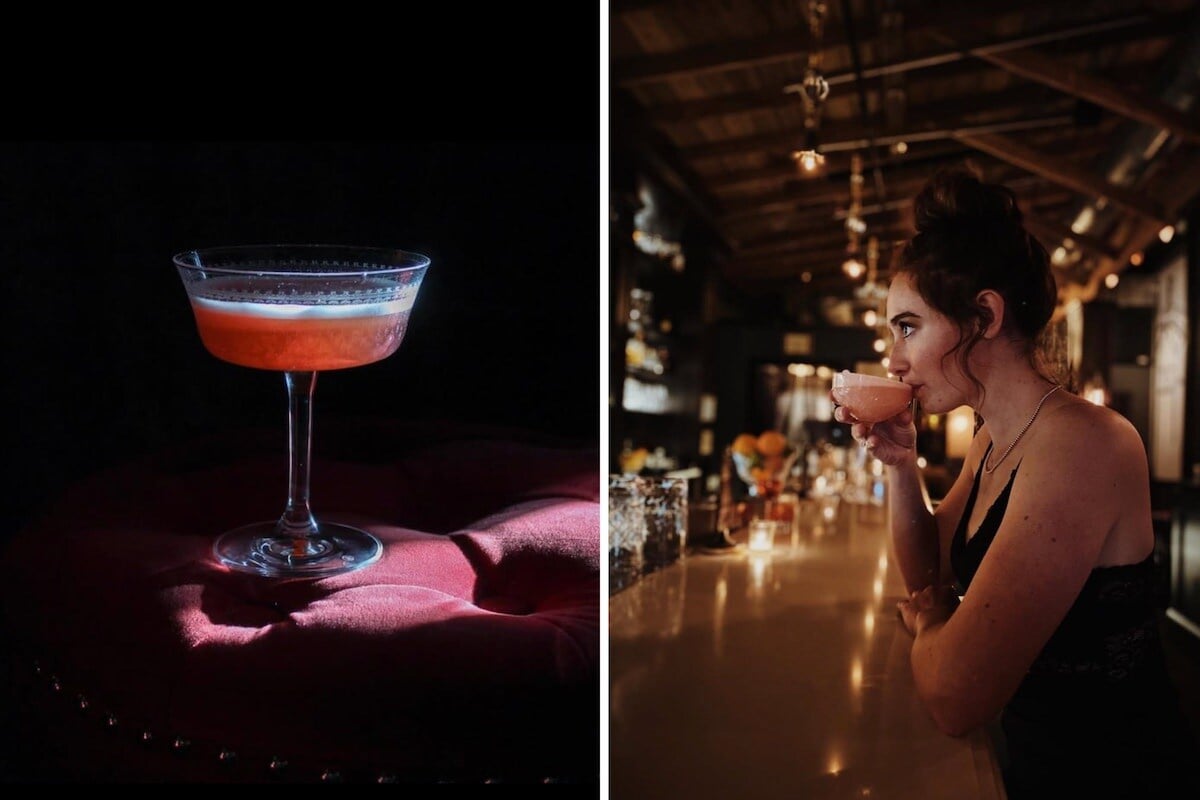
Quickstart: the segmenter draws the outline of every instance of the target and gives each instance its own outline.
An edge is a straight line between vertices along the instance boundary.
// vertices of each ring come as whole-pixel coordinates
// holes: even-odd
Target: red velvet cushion
[[[264,454],[251,437],[184,450],[100,475],[72,489],[50,515],[11,542],[6,606],[21,657],[38,660],[41,676],[30,679],[30,708],[45,715],[70,752],[56,753],[78,777],[161,780],[317,779],[329,769],[348,780],[372,780],[386,774],[404,780],[595,780],[598,760],[599,560],[598,460],[596,453],[497,438],[496,434],[378,425],[318,437],[312,482],[316,516],[362,525],[386,543],[381,561],[364,570],[318,581],[279,581],[232,573],[214,564],[209,550],[217,532],[279,515],[287,470],[282,453]]]

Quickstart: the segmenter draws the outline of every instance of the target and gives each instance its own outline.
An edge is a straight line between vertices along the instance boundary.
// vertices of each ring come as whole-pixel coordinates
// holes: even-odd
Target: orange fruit
[[[639,448],[627,454],[622,454],[620,459],[622,473],[638,473],[644,468],[648,453],[647,448]]]
[[[784,451],[787,445],[787,440],[782,434],[776,431],[771,430],[763,432],[757,439],[756,444],[757,450],[765,456],[780,456]]]
[[[756,451],[757,438],[750,434],[745,433],[736,437],[732,444],[732,450],[735,452],[745,456],[753,456]]]

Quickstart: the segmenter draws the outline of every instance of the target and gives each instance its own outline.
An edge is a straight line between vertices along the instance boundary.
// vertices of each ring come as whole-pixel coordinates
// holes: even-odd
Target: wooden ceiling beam
[[[816,249],[835,249],[840,244],[845,249],[846,231],[835,219],[827,217],[824,223],[782,231],[741,242],[733,255],[735,259],[752,261],[763,258],[777,258],[783,255],[803,253]],[[1095,237],[1076,234],[1065,224],[1052,222],[1034,208],[1025,212],[1027,227],[1040,239],[1053,243],[1057,234],[1069,234],[1081,250],[1095,257],[1115,258],[1116,250]],[[881,242],[905,240],[912,235],[911,220],[906,209],[891,209],[877,214],[858,246],[865,252],[867,238],[876,235]]]
[[[1121,206],[1140,215],[1163,223],[1167,214],[1162,204],[1153,198],[1133,190],[1112,184],[1101,176],[1053,155],[1027,146],[1010,137],[997,134],[980,134],[960,131],[954,135],[960,141],[1030,172],[1037,174],[1086,196],[1104,197]]]
[[[723,224],[750,216],[758,216],[763,214],[832,204],[848,205],[850,190],[848,184],[840,181],[836,184],[824,183],[810,191],[800,192],[786,189],[763,195],[756,199],[735,205],[727,204],[728,212],[720,218]],[[891,174],[888,183],[888,196],[914,195],[927,182],[930,172],[924,171],[919,174],[908,172],[899,175]],[[865,182],[864,201],[878,199],[871,184]]]
[[[840,270],[841,263],[847,258],[844,245],[809,250],[790,254],[751,259],[738,257],[730,259],[727,263],[729,268],[741,274],[752,275],[762,278],[798,274],[803,271]],[[879,270],[885,273],[892,248],[902,246],[902,240],[884,240],[879,242]],[[865,253],[860,253],[860,258],[865,258]]]
[[[748,184],[755,184],[773,180],[793,180],[803,183],[818,183],[850,174],[851,151],[842,151],[829,154],[823,167],[812,173],[804,173],[791,158],[778,158],[770,166],[727,172],[714,172],[705,175],[706,184],[716,193],[727,192]],[[885,156],[880,153],[882,169],[889,170],[943,161],[972,152],[972,149],[952,139],[921,143],[909,147],[904,156]]]
[[[615,85],[628,87],[680,78],[756,67],[804,57],[811,39],[806,21],[802,21],[794,27],[765,36],[728,43],[703,45],[678,51],[614,59],[610,65],[610,80]],[[1044,4],[1036,0],[980,1],[939,8],[918,7],[905,12],[906,33],[914,38],[931,30],[943,28],[954,30],[984,21],[990,21],[1000,14],[1014,14],[1039,8]],[[822,46],[823,53],[835,52],[848,44],[844,26],[826,24]],[[1132,25],[1145,20],[1148,15],[1137,14],[1104,23]],[[878,30],[863,31],[863,45],[872,49],[878,44]],[[961,58],[961,53],[943,54],[946,61]]]
[[[1170,221],[1177,219],[1183,207],[1200,193],[1200,154],[1194,153],[1174,169],[1165,169],[1157,175],[1153,183],[1156,196],[1161,197]],[[1094,299],[1104,278],[1110,273],[1118,273],[1127,267],[1132,254],[1144,250],[1155,241],[1162,227],[1156,220],[1144,219],[1135,226],[1116,258],[1101,262],[1091,274],[1086,285],[1075,288],[1071,294],[1085,302]]]
[[[720,220],[724,226],[752,217],[761,216],[828,203],[846,205],[849,199],[849,184],[827,180],[810,184],[798,179],[774,191],[764,191],[743,200],[727,199],[724,204],[727,212]],[[960,163],[964,158],[946,158],[942,162],[899,166],[885,166],[887,197],[914,196],[941,164]],[[1019,168],[986,154],[979,154],[971,162],[982,171],[986,181],[1010,184],[1028,174]],[[1068,142],[1051,150],[1059,159],[1069,154],[1072,161],[1086,161],[1109,151],[1111,142],[1098,139],[1084,143],[1080,141]],[[874,199],[873,185],[868,182],[865,196]]]
[[[745,230],[753,224],[754,229],[761,230],[763,223],[801,227],[817,227],[828,223],[839,224],[845,219],[845,209],[839,207],[816,206],[808,208],[780,211],[758,217],[747,217],[724,225],[731,241],[744,241],[753,236]],[[1062,206],[1079,202],[1079,194],[1046,181],[1038,175],[1028,175],[1021,179],[1005,181],[1006,185],[1018,192],[1018,200],[1023,211],[1035,210],[1046,217]],[[870,225],[876,224],[876,220],[898,213],[904,215],[908,222],[914,195],[893,198],[883,203],[871,203],[864,205],[863,215]]]
[[[1075,121],[1071,113],[1051,113],[980,124],[968,116],[955,119],[929,118],[911,120],[904,131],[895,131],[882,135],[875,134],[860,122],[841,122],[823,126],[818,129],[819,150],[826,154],[839,151],[862,149],[872,145],[887,146],[897,142],[914,143],[952,138],[961,133],[996,133],[1073,125]],[[727,139],[687,146],[680,149],[682,157],[689,161],[741,155],[761,151],[783,153],[792,153],[800,141],[802,130],[796,129]],[[1029,113],[1021,109],[1015,109],[1017,113]]]
[[[1062,59],[1052,58],[1031,49],[1008,52],[995,52],[980,47],[969,51],[978,58],[1011,73],[1087,101],[1128,118],[1170,131],[1193,143],[1200,142],[1200,121],[1193,115],[1184,113],[1155,97],[1132,91],[1108,79],[1089,73]],[[939,38],[952,44],[954,40],[939,33]]]
[[[830,205],[835,205],[834,216],[849,203],[849,186],[843,183],[824,182],[803,193],[787,188],[769,193],[764,193],[755,199],[737,204],[726,203],[727,213],[720,219],[724,226],[751,218]],[[876,196],[873,184],[867,183],[864,193],[865,206],[864,211],[890,199],[910,202],[926,183],[934,171],[927,165],[923,167],[894,168],[890,170],[884,197]],[[1015,188],[1023,183],[1027,173],[1021,172],[1002,161],[984,162],[975,160],[975,166],[982,168],[984,180],[1009,184]]]
[[[645,10],[665,5],[668,0],[609,0],[609,12],[610,16],[616,16]]]
[[[1076,233],[1068,226],[1034,213],[1025,213],[1025,227],[1041,241],[1044,246],[1051,250],[1064,240],[1069,239],[1084,253],[1102,259],[1115,259],[1119,252],[1102,239],[1086,234]]]
[[[772,192],[760,192],[740,200],[731,198],[725,201],[726,212],[723,221],[753,213],[757,210],[780,205],[808,206],[829,202],[845,205],[849,200],[849,171],[844,175],[827,175],[825,180],[810,183],[800,180]],[[886,195],[892,197],[909,193],[914,195],[936,170],[940,164],[951,161],[958,163],[957,158],[949,158],[934,164],[929,163],[881,165],[887,174]],[[1024,175],[1006,163],[988,156],[974,158],[975,166],[982,168],[986,179],[1000,182]],[[873,183],[867,182],[864,186],[864,199],[876,199]],[[955,156],[973,152],[971,148],[964,146],[964,150],[955,150]]]
[[[807,213],[780,212],[775,215],[776,221],[783,220],[785,224],[792,224],[805,227],[817,227],[824,224],[842,225],[845,217],[844,209],[821,207],[815,207]],[[889,200],[884,203],[872,203],[863,207],[863,216],[871,226],[875,220],[897,213],[908,214],[911,207],[912,197]],[[735,232],[727,227],[734,241],[739,238]]]
[[[840,151],[826,155],[826,164],[811,174],[802,172],[791,158],[776,157],[771,166],[731,171],[706,171],[702,176],[707,186],[720,195],[727,195],[738,186],[775,180],[793,180],[803,184],[816,183],[849,176],[852,152]],[[1082,157],[1084,153],[1098,154],[1111,148],[1111,134],[1124,120],[1110,115],[1092,127],[1066,129],[1046,129],[1031,132],[1025,137],[1030,144],[1067,155]],[[905,155],[895,155],[880,147],[881,167],[886,170],[919,167],[931,169],[948,161],[959,160],[968,155],[981,156],[978,152],[953,138],[910,144]]]
[[[789,239],[780,239],[768,244],[757,244],[736,249],[734,258],[752,260],[804,252],[813,249],[833,249],[839,246],[845,249],[848,239],[844,226],[831,224],[826,227],[799,231]],[[859,250],[865,255],[868,237],[877,236],[880,241],[892,241],[908,237],[910,230],[901,216],[887,225],[876,224],[860,239]]]
[[[647,119],[656,124],[686,121],[690,123],[706,118],[768,110],[782,110],[796,105],[799,99],[785,88],[780,90],[731,93],[716,97],[659,104],[647,109]],[[1111,26],[1096,30],[1074,26],[1060,30],[1057,34],[1062,50],[1070,52],[1144,40],[1176,34],[1182,21],[1182,14],[1147,17],[1143,15],[1119,17],[1111,20]],[[875,65],[864,71],[864,80],[874,82],[889,76],[899,75],[925,67],[936,68],[938,79],[984,73],[979,65],[956,49],[920,59],[907,59]],[[987,47],[988,52],[1002,53],[1009,48],[1027,48],[1030,36],[1016,39],[998,40]],[[826,76],[831,86],[851,83],[855,77],[853,71],[843,71]],[[1122,66],[1144,63],[1136,57]]]

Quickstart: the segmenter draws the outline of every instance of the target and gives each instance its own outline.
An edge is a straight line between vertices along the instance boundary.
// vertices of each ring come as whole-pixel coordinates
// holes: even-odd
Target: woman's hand
[[[952,587],[945,585],[938,586],[930,585],[919,591],[913,592],[907,600],[898,601],[897,606],[901,620],[907,630],[915,637],[931,625],[942,623],[949,619],[958,605],[958,597]]]
[[[851,424],[851,436],[857,441],[863,442],[875,457],[888,466],[896,466],[915,456],[916,432],[911,409],[906,409],[891,419],[874,424],[859,421],[845,407],[835,405],[834,418],[838,422]]]

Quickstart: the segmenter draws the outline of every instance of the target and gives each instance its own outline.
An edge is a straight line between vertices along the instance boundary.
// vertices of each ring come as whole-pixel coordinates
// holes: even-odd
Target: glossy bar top
[[[771,553],[750,553],[744,546],[718,554],[690,552],[684,560],[646,577],[610,599],[610,673],[609,784],[611,798],[848,798],[1004,798],[1002,782],[987,734],[980,730],[959,740],[939,733],[916,695],[909,662],[911,638],[896,617],[895,602],[905,595],[903,581],[891,555],[884,507],[844,504],[829,524],[808,517],[792,534],[777,536]]]

